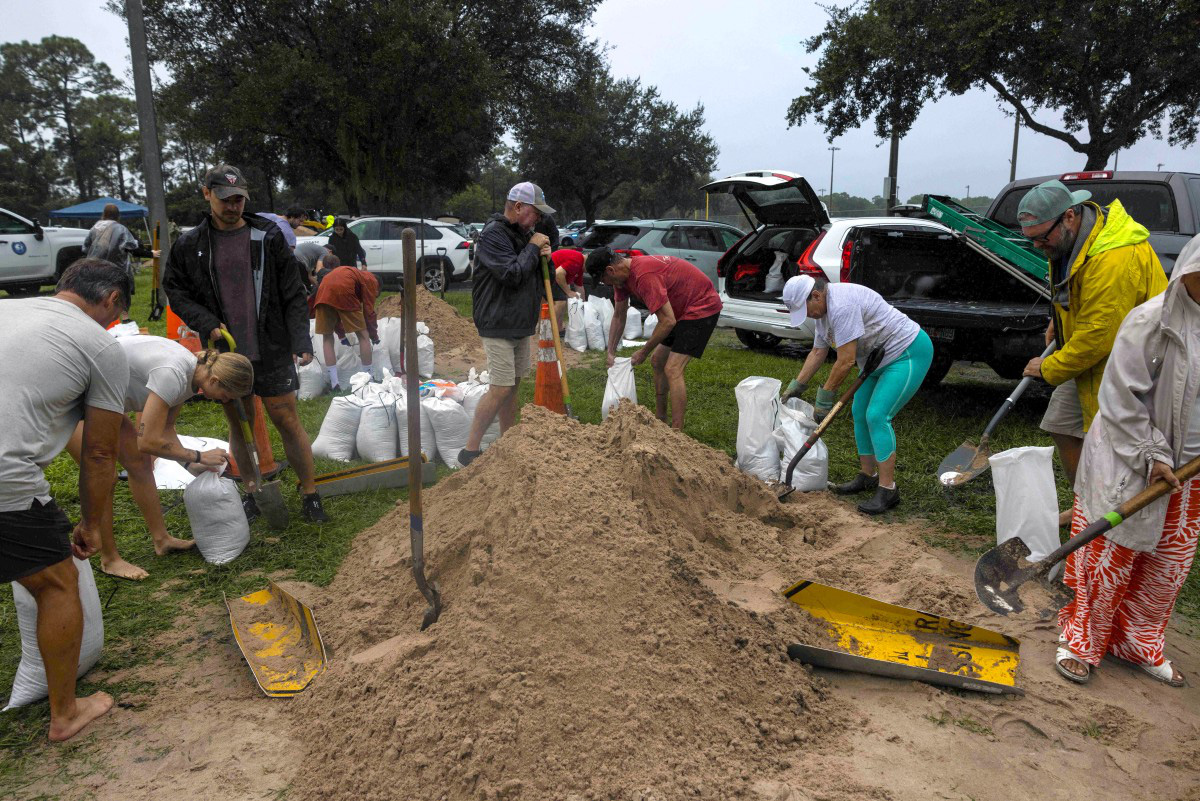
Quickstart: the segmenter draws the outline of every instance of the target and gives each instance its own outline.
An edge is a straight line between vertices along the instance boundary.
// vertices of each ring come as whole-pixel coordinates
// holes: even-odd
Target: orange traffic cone
[[[534,403],[555,412],[566,414],[558,363],[555,352],[548,305],[544,302],[541,307],[540,321],[538,328],[538,348]]]
[[[260,471],[264,480],[268,480],[281,470],[285,465],[278,465],[274,459],[270,438],[266,427],[265,416],[265,411],[260,397],[256,395],[254,399],[254,409],[253,433],[260,460]],[[236,463],[236,459],[231,459],[229,469],[231,474],[239,479],[242,475]],[[229,450],[232,458],[232,449]]]

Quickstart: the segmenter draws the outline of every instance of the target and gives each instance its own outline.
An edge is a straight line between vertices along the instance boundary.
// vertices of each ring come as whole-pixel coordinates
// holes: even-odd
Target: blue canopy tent
[[[145,226],[148,240],[151,237],[147,222],[149,214],[148,209],[144,206],[110,197],[102,197],[50,212],[48,217],[52,220],[59,219],[65,219],[87,221],[95,221],[100,219],[104,208],[108,204],[113,204],[118,207],[121,218],[128,218],[141,219]]]

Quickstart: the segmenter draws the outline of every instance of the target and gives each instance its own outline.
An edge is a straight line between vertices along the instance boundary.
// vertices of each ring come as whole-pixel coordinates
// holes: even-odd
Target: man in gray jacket
[[[1200,455],[1200,237],[1196,237],[1182,250],[1165,292],[1132,309],[1119,328],[1100,388],[1098,412],[1085,439],[1075,487],[1076,499],[1071,531],[1076,534],[1158,480],[1166,481],[1174,490],[1067,557],[1065,581],[1075,592],[1074,600],[1058,613],[1062,636],[1055,668],[1068,680],[1084,684],[1106,653],[1131,663],[1158,681],[1173,687],[1182,687],[1186,680],[1164,655],[1166,626],[1196,553],[1200,519],[1200,476],[1181,484],[1174,471]]]

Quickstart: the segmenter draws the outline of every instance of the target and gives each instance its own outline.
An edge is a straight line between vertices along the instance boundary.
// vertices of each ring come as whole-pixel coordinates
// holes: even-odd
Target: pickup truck
[[[13,296],[25,296],[37,293],[43,285],[55,285],[64,269],[82,256],[82,246],[88,232],[82,229],[48,226],[44,226],[0,207],[0,287]]]

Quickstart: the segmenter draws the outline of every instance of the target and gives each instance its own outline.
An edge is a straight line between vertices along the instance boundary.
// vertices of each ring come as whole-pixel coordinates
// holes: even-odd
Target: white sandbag
[[[393,371],[393,364],[388,350],[381,340],[379,344],[372,344],[372,365],[375,376],[382,379],[385,370],[389,371]]]
[[[433,341],[429,336],[422,334],[417,337],[418,365],[418,372],[421,377],[426,378],[433,378],[435,368],[434,353],[434,345]]]
[[[213,564],[225,564],[239,556],[251,540],[249,526],[235,483],[230,479],[222,478],[216,473],[206,471],[189,484],[184,493],[184,502],[197,548],[206,561]]]
[[[658,321],[657,315],[653,314],[649,314],[646,318],[643,324],[642,338],[647,339],[652,337]]]
[[[752,376],[741,381],[735,388],[739,415],[736,442],[737,465],[740,469],[765,481],[775,481],[779,475],[780,463],[778,446],[773,436],[774,430],[777,426],[781,382],[775,378]]]
[[[4,711],[34,703],[48,696],[48,687],[36,633],[38,614],[37,604],[32,595],[18,582],[12,582],[13,597],[21,643],[21,657],[13,679],[12,689]],[[95,665],[102,652],[104,637],[103,613],[92,568],[87,560],[73,559],[78,575],[78,592],[83,614],[83,630],[76,678],[81,677]]]
[[[373,396],[372,400],[362,409],[356,437],[356,449],[360,459],[370,462],[386,461],[397,457],[398,441],[398,426],[396,416],[395,397],[389,394],[381,393]]]
[[[477,377],[472,367],[467,381],[458,385],[463,393],[463,405],[473,423],[476,412],[480,402],[490,389],[487,371]],[[498,416],[490,423],[481,440],[481,450],[486,450],[500,435]]]
[[[453,469],[458,469],[462,467],[457,458],[458,454],[465,446],[471,428],[471,417],[463,405],[452,400],[434,397],[422,399],[421,403],[423,410],[427,413],[432,425],[438,454],[444,463]]]
[[[588,298],[587,303],[592,306],[600,313],[602,326],[604,331],[606,340],[611,327],[611,323],[615,313],[614,305],[612,301],[603,297],[593,295]]]
[[[196,478],[181,463],[171,459],[163,458],[154,458],[152,467],[156,488],[160,490],[183,490]],[[218,448],[229,453],[230,447],[227,441],[211,438],[192,437],[185,435],[178,435],[179,442],[184,449],[205,451]]]
[[[622,399],[627,398],[636,404],[637,400],[636,385],[633,366],[629,357],[620,357],[615,359],[613,367],[608,368],[606,385],[601,408],[602,419],[606,419],[610,411],[616,407]]]
[[[782,453],[778,481],[785,483],[787,467],[796,453],[804,444],[818,425],[813,416],[815,408],[809,403],[797,398],[793,398],[779,408],[779,424],[774,430],[773,435]],[[825,490],[828,482],[828,449],[823,440],[819,439],[797,464],[792,476],[791,485],[796,489],[804,492]]]
[[[764,281],[764,292],[781,292],[784,284],[782,272],[782,267],[785,257],[784,253],[777,251],[774,262],[768,271]]]
[[[1040,561],[1059,546],[1058,501],[1053,471],[1053,447],[1040,447],[1029,446],[1010,449],[991,456],[989,460],[996,497],[996,527],[997,545],[1019,535],[1031,550],[1030,561]]]
[[[357,434],[364,402],[355,396],[341,396],[333,399],[323,421],[317,437],[312,443],[312,452],[314,456],[341,461],[350,461],[355,458]]]
[[[565,343],[568,347],[581,352],[586,350],[588,346],[584,316],[584,302],[578,298],[572,298],[567,300],[568,318],[565,336]]]
[[[631,306],[627,310],[626,321],[622,336],[625,339],[636,340],[642,338],[643,327],[643,323],[640,310]]]
[[[597,307],[589,303],[584,303],[583,308],[586,346],[590,350],[605,350],[607,346],[607,329],[604,325],[602,316]]]
[[[404,334],[401,317],[390,317],[379,320],[380,341],[387,350],[392,371],[399,373],[403,371],[403,340]]]
[[[437,446],[435,434],[428,412],[424,407],[420,407],[419,412],[421,452],[431,461],[437,456]],[[395,405],[397,424],[397,433],[400,456],[409,457],[407,402],[404,397],[399,397]]]
[[[140,334],[140,329],[137,322],[133,320],[115,325],[108,329],[109,334],[116,338],[127,336],[136,336]]]
[[[297,368],[299,381],[298,400],[308,400],[321,396],[329,387],[329,378],[327,370],[315,359],[306,364]]]
[[[339,379],[339,385],[344,388],[350,386],[350,380],[354,374],[361,371],[362,367],[357,348],[339,348],[337,355],[337,371]]]

